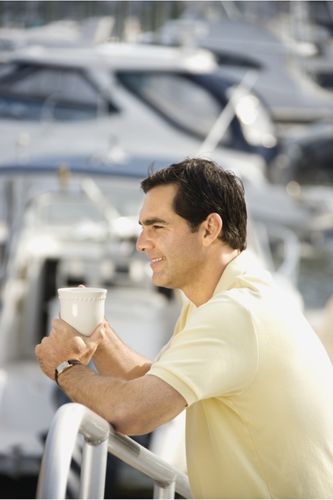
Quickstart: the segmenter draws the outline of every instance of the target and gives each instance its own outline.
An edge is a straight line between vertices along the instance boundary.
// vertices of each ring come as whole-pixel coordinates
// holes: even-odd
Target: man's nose
[[[136,249],[139,251],[145,251],[149,246],[149,242],[143,231],[142,231],[140,235],[138,236],[136,244]]]

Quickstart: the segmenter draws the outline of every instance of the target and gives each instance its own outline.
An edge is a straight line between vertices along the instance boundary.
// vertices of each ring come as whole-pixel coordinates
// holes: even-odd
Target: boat
[[[333,110],[332,95],[328,87],[319,84],[319,79],[311,76],[310,68],[316,64],[316,56],[318,49],[314,40],[296,40],[291,33],[287,34],[285,27],[296,23],[296,12],[292,12],[281,21],[276,12],[272,12],[270,17],[260,16],[260,5],[256,14],[248,15],[237,9],[236,2],[223,2],[224,11],[221,4],[210,5],[214,13],[203,5],[189,5],[180,18],[168,21],[155,32],[144,34],[141,38],[143,42],[180,46],[188,45],[205,48],[213,52],[217,58],[222,73],[239,81],[250,71],[257,75],[253,85],[253,91],[266,105],[270,111],[274,122],[278,125],[278,133],[287,132],[291,126],[308,124],[323,120],[331,120]],[[306,7],[307,2],[293,2],[295,11]],[[304,33],[315,32],[301,20]],[[330,46],[326,36],[326,46]],[[264,12],[266,6],[261,5]]]
[[[310,68],[318,63],[318,58],[326,61],[326,66],[332,68],[332,38],[325,34],[325,44],[321,54],[316,35],[312,41],[313,53],[305,55],[303,48],[306,40],[301,38],[297,39],[286,35],[284,28],[288,22],[286,16],[279,22],[279,17],[273,12],[276,6],[257,6],[257,14],[262,9],[272,9],[271,18],[248,16],[232,2],[223,2],[206,8],[202,5],[190,5],[180,18],[168,21],[155,32],[142,34],[141,42],[152,44],[156,43],[168,46],[205,48],[214,54],[220,67],[220,73],[226,78],[232,78],[240,85],[245,80],[251,91],[251,99],[243,99],[250,106],[259,101],[261,104],[260,113],[267,117],[267,112],[275,126],[274,133],[269,135],[275,139],[277,147],[271,156],[267,156],[266,176],[270,182],[285,186],[291,181],[301,184],[331,185],[333,176],[332,166],[333,100],[329,85],[321,86],[318,78],[312,78]],[[288,18],[290,23],[294,21],[299,26],[298,12],[312,8],[307,2],[293,2],[293,10]],[[312,24],[303,26],[302,35],[316,32]],[[302,192],[305,198],[308,188]],[[329,25],[329,16],[325,19]],[[262,139],[266,135],[261,131]],[[265,130],[271,130],[269,125]]]
[[[12,54],[15,50],[30,46],[41,45],[45,47],[74,47],[89,46],[109,40],[112,35],[112,29],[114,25],[114,18],[111,16],[99,16],[84,19],[80,22],[70,19],[63,19],[37,26],[27,27],[23,28],[19,27],[4,27],[0,28],[0,61],[6,61]]]
[[[332,186],[333,180],[333,168],[332,164],[333,152],[333,119],[332,121],[320,122],[309,125],[305,128],[297,129],[284,138],[283,147],[270,164],[267,173],[268,178],[273,182],[285,185],[293,181],[303,186],[308,187],[312,185],[325,187]]]
[[[271,156],[276,147],[273,129],[269,144],[261,144],[261,133],[249,138],[249,130],[260,126],[260,117],[248,124],[243,112],[246,104],[245,82],[239,97],[239,107],[235,106],[234,83],[218,75],[218,67],[212,54],[208,51],[121,43],[105,43],[90,47],[45,47],[41,45],[25,47],[14,51],[7,63],[2,64],[0,74],[0,127],[5,133],[0,134],[0,161],[24,161],[32,156],[56,154],[61,146],[74,153],[80,148],[83,154],[100,155],[117,154],[124,144],[127,151],[140,154],[167,155],[171,151],[180,158],[189,155],[195,156],[199,150],[204,154],[217,156],[221,153],[226,167],[240,170],[245,177],[247,169],[250,175],[260,177],[265,175],[266,155]],[[202,148],[204,141],[217,123],[223,130],[219,133],[216,146],[208,143]],[[231,113],[229,92],[233,93]],[[196,103],[195,113],[192,104],[194,99]],[[201,120],[196,119],[200,113]]]

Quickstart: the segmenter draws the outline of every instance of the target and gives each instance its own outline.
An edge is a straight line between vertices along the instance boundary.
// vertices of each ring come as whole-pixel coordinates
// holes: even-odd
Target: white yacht
[[[8,61],[0,66],[0,161],[25,161],[33,156],[56,154],[63,151],[96,156],[121,155],[122,147],[132,154],[171,155],[181,158],[200,154],[221,159],[226,168],[241,171],[242,175],[260,178],[265,175],[265,152],[275,148],[274,130],[264,125],[271,137],[267,147],[263,144],[260,133],[254,134],[257,127],[262,131],[261,114],[251,107],[251,116],[247,114],[248,103],[246,86],[242,85],[242,94],[235,94],[234,82],[226,81],[219,72],[214,56],[209,51],[133,44],[107,43],[91,47],[54,47],[32,46],[14,51]]]

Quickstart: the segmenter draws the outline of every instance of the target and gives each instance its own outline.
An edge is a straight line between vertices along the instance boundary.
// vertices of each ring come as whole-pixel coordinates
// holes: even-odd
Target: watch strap
[[[79,360],[75,359],[70,359],[66,361],[64,361],[58,365],[55,369],[55,379],[56,383],[60,386],[58,379],[61,374],[62,373],[68,369],[76,365],[80,365],[82,364]]]

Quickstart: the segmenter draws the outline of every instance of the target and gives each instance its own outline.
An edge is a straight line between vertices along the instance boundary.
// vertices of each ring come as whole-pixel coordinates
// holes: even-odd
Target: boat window
[[[68,225],[77,224],[85,222],[98,223],[106,223],[106,219],[103,217],[101,212],[93,205],[86,202],[72,201],[62,200],[58,203],[54,200],[41,207],[40,216],[41,221],[48,225]]]
[[[122,84],[172,124],[202,139],[206,137],[219,116],[223,108],[223,103],[205,86],[190,75],[170,73],[136,72],[120,72],[116,75]],[[223,138],[223,143],[228,143],[230,139],[228,131]]]
[[[69,68],[53,67],[43,67],[31,64],[18,64],[7,67],[2,67],[0,71],[0,116],[21,119],[34,119],[51,118],[61,120],[70,120],[92,118],[101,113],[109,111],[109,105],[81,70]]]
[[[308,75],[309,74],[311,78],[313,78],[318,85],[329,91],[333,91],[333,73],[329,67],[327,71],[324,69],[323,71],[317,70],[308,71]]]
[[[86,197],[78,198],[73,194],[72,200],[66,196],[62,196],[57,193],[44,193],[46,185],[34,177],[25,192],[29,192],[29,198],[32,202],[34,198],[38,208],[38,220],[40,224],[47,226],[71,226],[85,222],[98,223],[106,223],[107,219],[101,207],[89,201]],[[143,198],[143,194],[140,188],[137,180],[119,179],[112,177],[111,179],[95,180],[99,188],[103,194],[109,201],[111,207],[122,217],[134,216],[137,218]],[[34,215],[33,219],[36,223],[36,214],[34,210]]]
[[[249,70],[249,69],[258,70],[263,70],[263,65],[256,61],[250,58],[246,54],[245,56],[241,56],[230,53],[225,52],[211,48],[216,58],[217,62],[220,66],[231,66],[238,67]]]
[[[1,63],[0,66],[0,80],[5,76],[11,74],[15,68],[15,65],[11,63]]]
[[[130,182],[118,180],[119,181],[113,180],[112,183],[106,183],[100,184],[100,187],[111,204],[121,216],[134,216],[137,218],[143,199],[143,193],[141,190],[137,181]]]

